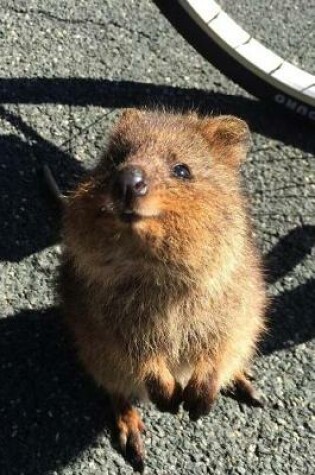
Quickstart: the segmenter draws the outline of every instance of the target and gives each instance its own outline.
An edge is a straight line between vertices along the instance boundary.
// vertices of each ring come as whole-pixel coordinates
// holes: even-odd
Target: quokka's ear
[[[246,122],[236,117],[227,115],[225,116],[221,116],[203,119],[201,121],[200,130],[203,136],[208,142],[215,157],[227,165],[234,167],[237,167],[244,161],[251,142],[249,129]]]

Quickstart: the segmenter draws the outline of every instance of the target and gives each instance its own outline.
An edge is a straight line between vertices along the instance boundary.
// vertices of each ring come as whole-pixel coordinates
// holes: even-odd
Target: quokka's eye
[[[186,179],[190,179],[191,177],[191,173],[189,167],[185,164],[177,164],[173,167],[172,172],[173,176],[174,176],[177,178]]]

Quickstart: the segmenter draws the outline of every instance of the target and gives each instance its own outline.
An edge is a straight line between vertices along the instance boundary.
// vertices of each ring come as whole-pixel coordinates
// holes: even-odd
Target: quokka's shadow
[[[23,474],[28,475],[42,475],[53,471],[66,465],[85,449],[91,445],[101,431],[105,434],[112,428],[111,414],[109,410],[109,403],[103,391],[97,389],[94,385],[82,372],[76,361],[75,354],[61,324],[57,309],[53,308],[45,311],[23,311],[13,317],[0,319],[0,416],[1,420],[0,453],[0,474],[5,475]]]

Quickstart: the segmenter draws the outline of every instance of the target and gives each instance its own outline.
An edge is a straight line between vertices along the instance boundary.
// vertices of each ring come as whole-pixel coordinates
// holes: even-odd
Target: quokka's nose
[[[129,166],[123,169],[118,173],[114,182],[114,191],[116,195],[119,199],[125,203],[129,202],[133,198],[143,196],[147,194],[148,188],[148,183],[144,172],[139,168]]]

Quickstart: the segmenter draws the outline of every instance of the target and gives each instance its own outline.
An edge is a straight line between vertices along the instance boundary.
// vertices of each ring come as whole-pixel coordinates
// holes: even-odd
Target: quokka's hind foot
[[[176,414],[182,401],[182,395],[183,391],[181,386],[175,379],[168,368],[164,359],[160,357],[146,363],[145,376],[144,378],[146,386],[150,399],[157,407],[157,408],[163,412],[168,412]]]
[[[184,391],[184,410],[187,410],[189,412],[189,416],[192,421],[197,421],[200,417],[208,415],[214,404],[218,391],[216,385],[216,380],[210,375],[209,378],[199,381],[194,379],[189,382]]]
[[[172,382],[172,386],[163,386],[157,379],[151,379],[147,381],[147,386],[151,401],[154,403],[161,412],[169,412],[172,414],[176,414],[182,401],[182,387],[176,381]]]
[[[128,401],[120,397],[113,401],[115,412],[119,443],[122,451],[127,460],[137,472],[143,473],[144,469],[144,460],[145,454],[144,447],[141,435],[145,427],[138,412],[132,406]]]
[[[201,357],[197,364],[191,377],[183,393],[184,405],[184,410],[188,410],[190,419],[194,421],[198,420],[200,417],[205,416],[209,413],[216,399],[219,389],[217,374],[211,367],[207,359]]]
[[[239,373],[234,380],[232,390],[233,395],[240,401],[245,403],[251,406],[258,407],[263,407],[265,403],[264,396],[256,390],[251,382],[248,378],[244,373]]]

